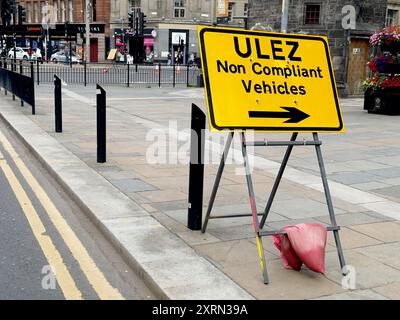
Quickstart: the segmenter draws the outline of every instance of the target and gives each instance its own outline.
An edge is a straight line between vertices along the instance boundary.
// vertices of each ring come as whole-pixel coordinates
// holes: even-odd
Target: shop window
[[[174,3],[174,17],[177,18],[184,18],[185,16],[185,0],[175,0]]]
[[[320,4],[306,4],[305,7],[305,19],[304,23],[307,25],[315,25],[320,24],[321,6]]]

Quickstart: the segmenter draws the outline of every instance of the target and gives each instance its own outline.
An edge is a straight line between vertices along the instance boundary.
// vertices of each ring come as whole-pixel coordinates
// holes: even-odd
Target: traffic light
[[[138,35],[131,37],[128,38],[128,51],[131,56],[132,56],[135,63],[141,63],[143,62],[145,57],[144,48],[144,37],[142,36],[136,36]]]
[[[134,24],[134,16],[132,12],[128,13],[129,28],[132,28],[133,30]]]
[[[139,20],[138,33],[139,35],[143,35],[144,34],[144,30],[146,26],[145,24],[146,22],[146,16],[143,12],[139,12]]]
[[[20,5],[18,5],[18,24],[20,24],[20,25],[26,22],[26,15],[25,8]]]
[[[13,11],[13,0],[2,0],[1,3],[1,14],[2,22],[3,26],[10,25]]]

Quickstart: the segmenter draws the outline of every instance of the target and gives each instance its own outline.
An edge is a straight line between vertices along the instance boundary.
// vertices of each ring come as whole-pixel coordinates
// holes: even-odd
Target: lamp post
[[[282,0],[282,13],[281,28],[281,32],[286,33],[288,29],[288,22],[289,4],[289,0]]]
[[[212,0],[211,7],[212,5],[211,12],[211,23],[212,25],[216,25],[217,23],[216,11],[217,5],[217,0]]]

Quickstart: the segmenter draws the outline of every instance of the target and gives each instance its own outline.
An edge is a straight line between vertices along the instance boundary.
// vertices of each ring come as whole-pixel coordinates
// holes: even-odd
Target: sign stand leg
[[[316,152],[322,180],[326,199],[330,218],[331,226],[335,228],[333,231],[341,268],[342,275],[346,275],[344,268],[346,264],[345,261],[342,249],[338,230],[335,215],[329,187],[325,169],[322,154],[320,145],[315,145]],[[318,133],[313,133],[313,137],[314,141],[318,141]]]
[[[259,223],[254,191],[250,168],[246,146],[245,133],[241,132],[241,143],[245,169],[246,175],[246,179],[248,188],[249,198],[252,216],[253,222],[254,231],[256,236],[256,240],[257,248],[260,260],[260,265],[261,271],[263,275],[264,280],[264,284],[268,284],[269,280],[267,271],[266,266],[264,252],[262,244],[262,239],[259,233]]]
[[[261,230],[264,226],[265,222],[269,213],[273,202],[277,191],[279,186],[285,169],[289,159],[294,146],[295,145],[289,145],[287,149],[281,164],[278,174],[274,183],[273,188],[270,195],[260,223],[260,228]],[[291,139],[289,140],[293,142],[297,140],[298,133],[293,133]]]
[[[201,233],[205,233],[213,206],[219,185],[225,165],[226,158],[227,158],[233,137],[234,136],[234,132],[230,132],[228,136],[228,137],[224,150],[220,163],[216,177],[213,188],[210,198],[209,203],[204,222]]]

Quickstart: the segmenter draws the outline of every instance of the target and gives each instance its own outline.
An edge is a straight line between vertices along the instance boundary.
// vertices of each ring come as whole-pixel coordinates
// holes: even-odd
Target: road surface
[[[29,152],[0,121],[0,299],[154,299],[155,297],[84,215],[81,211]]]

